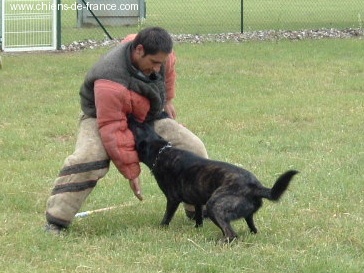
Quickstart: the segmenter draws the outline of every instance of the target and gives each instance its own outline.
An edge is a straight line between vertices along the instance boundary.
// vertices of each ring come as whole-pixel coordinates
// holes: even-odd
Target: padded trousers
[[[46,219],[48,223],[57,225],[65,228],[70,225],[75,215],[79,210],[87,197],[96,185],[99,180],[106,175],[109,169],[110,159],[107,154],[102,143],[99,133],[96,119],[82,114],[80,121],[78,134],[74,153],[67,157],[61,170],[54,183],[54,187],[47,201],[46,208]],[[207,153],[204,145],[200,139],[190,131],[172,119],[167,118],[155,121],[154,126],[156,132],[162,137],[171,143],[174,147],[190,151],[200,156],[207,158]],[[186,208],[191,206],[186,205]]]

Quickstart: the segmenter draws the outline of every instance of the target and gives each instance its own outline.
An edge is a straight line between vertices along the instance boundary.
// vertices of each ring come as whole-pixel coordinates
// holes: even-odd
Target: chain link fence
[[[165,28],[173,34],[209,34],[239,32],[246,32],[258,30],[291,30],[333,28],[341,29],[352,28],[363,29],[364,19],[364,0],[358,0],[253,0],[211,0],[207,1],[183,0],[62,0],[61,15],[61,30],[62,44],[66,44],[87,39],[102,40],[106,38],[120,39],[130,33],[135,33],[142,28],[150,26],[160,26]]]

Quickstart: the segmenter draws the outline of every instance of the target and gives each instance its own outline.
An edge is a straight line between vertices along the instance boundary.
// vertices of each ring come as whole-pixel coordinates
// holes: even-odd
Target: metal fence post
[[[109,33],[99,19],[92,10],[90,7],[88,10],[94,18],[98,24],[102,29],[109,39],[109,40],[113,40],[113,39]],[[81,0],[83,4],[87,7],[88,7],[88,5],[85,0]]]
[[[2,9],[3,1],[0,1],[0,52],[2,49],[2,39],[3,41],[2,37],[3,33],[2,35],[3,28],[2,23],[3,25],[2,13]]]
[[[56,20],[57,24],[56,29],[57,34],[56,41],[56,49],[59,50],[61,49],[61,15],[61,0],[57,0],[56,3],[56,14],[57,18]]]
[[[244,15],[244,7],[243,2],[245,1],[241,0],[241,33],[243,33],[244,29],[244,17],[243,19]]]

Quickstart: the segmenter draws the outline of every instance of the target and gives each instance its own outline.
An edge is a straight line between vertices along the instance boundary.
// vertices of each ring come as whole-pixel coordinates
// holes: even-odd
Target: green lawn
[[[118,209],[75,220],[67,233],[61,237],[54,237],[43,232],[45,203],[63,161],[74,148],[79,108],[78,89],[86,72],[106,49],[69,53],[2,54],[3,67],[0,71],[0,181],[2,188],[0,195],[0,272],[7,272],[202,272],[268,272],[325,272],[362,273],[364,266],[364,188],[362,170],[364,163],[364,136],[363,131],[364,109],[364,60],[362,39],[344,39],[340,40],[319,40],[231,43],[177,44],[175,48],[178,56],[178,95],[175,102],[178,112],[178,120],[200,136],[206,145],[211,158],[238,164],[254,172],[266,186],[271,186],[279,174],[292,167],[301,171],[279,203],[266,202],[255,218],[259,233],[251,236],[243,219],[233,223],[240,238],[230,246],[216,243],[221,234],[217,227],[208,220],[200,230],[179,210],[167,230],[158,227],[164,211],[165,199],[148,170],[143,168],[142,180],[145,200],[141,203],[134,197],[127,182],[113,167],[88,198],[81,210],[88,210],[118,205]]]
[[[247,31],[279,29],[288,30],[330,28],[363,28],[364,8],[364,2],[360,0],[349,0],[343,1],[335,0],[303,1],[299,0],[283,1],[264,0],[260,1],[222,1],[218,0],[202,1],[188,0],[180,1],[160,0],[156,1],[146,1],[146,17],[136,25],[122,26],[105,26],[106,30],[113,38],[118,39],[124,37],[128,34],[137,32],[140,28],[157,25],[163,27],[175,34],[195,34],[222,33]],[[30,11],[25,12],[21,20],[16,17],[13,22],[7,22],[7,34],[3,33],[8,45],[31,44],[46,44],[51,43],[51,33],[45,35],[44,31],[53,29],[51,20],[37,19],[37,15]],[[68,8],[61,10],[61,43],[66,45],[76,41],[91,39],[102,40],[108,37],[95,21],[95,26],[79,28],[75,4],[81,2],[73,0],[62,0],[60,3]],[[10,4],[19,3],[31,4],[31,1],[20,1],[8,0],[4,10],[9,10]],[[26,34],[22,33],[36,28],[39,33]],[[112,1],[90,1],[90,3],[116,3]],[[12,32],[22,32],[21,35]]]
[[[146,18],[139,26],[105,27],[113,38],[119,38],[131,33],[137,32],[140,27],[144,27],[157,25],[165,27],[171,32],[177,34],[184,33],[199,34],[237,32],[241,32],[241,21],[243,20],[243,31],[279,29],[289,30],[327,28],[356,28],[363,27],[364,13],[364,2],[357,0],[351,0],[341,1],[337,0],[303,1],[299,0],[281,1],[264,0],[260,1],[243,1],[243,14],[241,8],[241,1],[222,1],[218,0],[202,1],[189,0],[181,1],[160,0],[158,1],[146,1]],[[77,29],[76,11],[69,10],[62,13],[62,43],[67,44],[73,41],[92,38],[100,40],[106,36],[99,27]],[[73,3],[73,0],[64,0],[63,3]]]
[[[335,28],[354,28],[363,27],[364,13],[364,2],[353,0],[342,1],[334,0],[279,1],[264,0],[260,1],[244,1],[244,11],[245,19],[244,28],[247,32],[249,30],[272,29],[288,29],[293,30],[302,29]]]

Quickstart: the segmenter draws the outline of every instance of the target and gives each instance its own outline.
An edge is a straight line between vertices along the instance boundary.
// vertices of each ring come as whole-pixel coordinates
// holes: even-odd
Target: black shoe
[[[196,220],[195,217],[195,211],[192,211],[185,209],[185,213],[188,219],[189,218],[191,220]],[[202,213],[203,217],[203,219],[207,219],[209,218],[207,214],[207,211],[204,209]]]
[[[56,235],[60,235],[62,231],[63,229],[64,231],[64,228],[55,224],[53,224],[47,223],[45,226],[45,231],[48,233]]]

